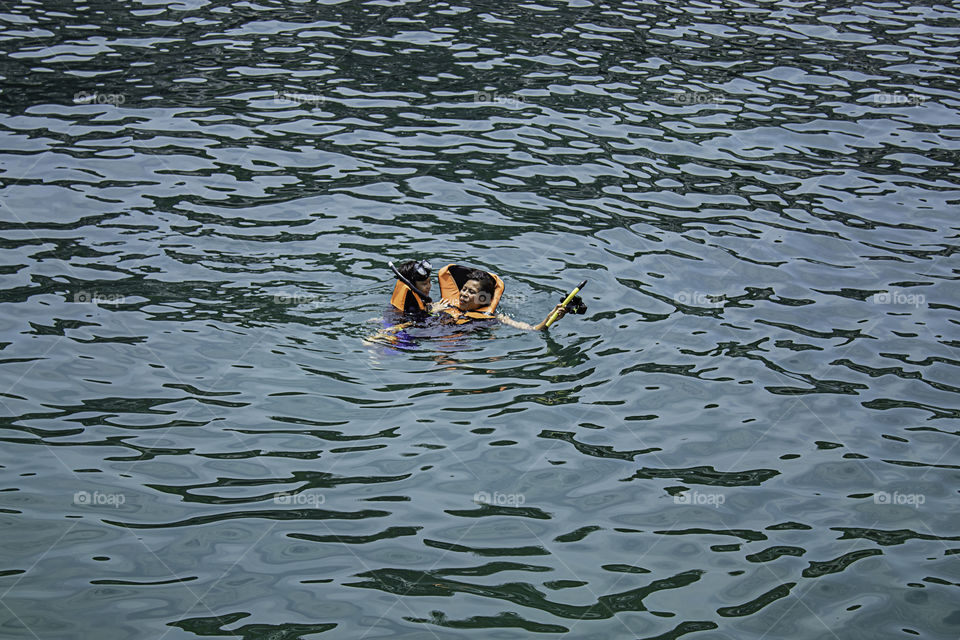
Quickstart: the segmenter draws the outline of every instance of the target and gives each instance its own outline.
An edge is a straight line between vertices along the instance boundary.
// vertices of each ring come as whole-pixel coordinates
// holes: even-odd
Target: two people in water
[[[541,322],[535,325],[513,319],[495,311],[505,288],[501,279],[495,274],[481,270],[454,264],[447,265],[438,272],[441,300],[434,302],[430,295],[433,286],[430,280],[431,266],[428,261],[407,261],[397,267],[391,266],[398,277],[390,303],[396,310],[406,313],[445,313],[455,323],[462,324],[475,319],[497,320],[512,327],[527,330],[541,330],[545,328],[549,319],[556,313],[556,321],[568,312],[563,303],[556,305]]]

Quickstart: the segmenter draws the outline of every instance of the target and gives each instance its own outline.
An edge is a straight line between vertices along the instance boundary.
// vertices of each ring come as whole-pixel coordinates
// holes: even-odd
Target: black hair
[[[418,282],[424,280],[429,279],[430,275],[430,266],[428,262],[424,261],[417,261],[411,260],[400,264],[397,269],[403,277],[412,282]]]
[[[496,286],[494,278],[487,272],[477,269],[473,269],[467,273],[464,282],[471,280],[478,281],[480,293],[484,293],[488,294],[488,301],[493,296]]]

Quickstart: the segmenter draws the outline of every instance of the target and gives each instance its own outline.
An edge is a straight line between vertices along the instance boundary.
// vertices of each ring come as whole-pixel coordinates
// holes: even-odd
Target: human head
[[[401,275],[415,285],[418,290],[425,295],[429,295],[430,290],[432,286],[430,280],[431,266],[429,262],[424,259],[419,261],[408,261],[401,264],[397,269]]]
[[[473,311],[490,303],[493,298],[496,283],[491,275],[481,270],[474,269],[468,272],[463,285],[460,290],[459,301],[461,310],[466,311]]]

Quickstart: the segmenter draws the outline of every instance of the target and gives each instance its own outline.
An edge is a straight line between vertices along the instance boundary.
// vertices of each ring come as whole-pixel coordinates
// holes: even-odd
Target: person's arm
[[[398,338],[397,333],[403,329],[414,324],[413,322],[406,322],[396,325],[384,328],[374,335],[363,339],[364,344],[368,345],[385,344],[392,344],[397,342]]]
[[[414,322],[405,322],[393,326],[382,329],[380,333],[394,333],[399,331],[414,324]]]
[[[555,306],[541,322],[536,325],[531,325],[525,322],[514,320],[503,314],[500,314],[496,317],[503,323],[519,329],[539,331],[544,329],[547,321],[556,310],[558,313],[557,321],[565,315],[566,310],[562,303]]]
[[[526,330],[539,330],[535,327],[527,323],[520,321],[514,320],[503,314],[498,314],[497,317],[498,320],[503,323],[516,328]]]

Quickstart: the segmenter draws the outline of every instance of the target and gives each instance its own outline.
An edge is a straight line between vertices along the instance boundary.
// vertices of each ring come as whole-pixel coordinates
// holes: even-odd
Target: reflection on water
[[[577,638],[954,637],[958,634],[956,476],[958,325],[955,206],[958,202],[957,8],[889,2],[847,6],[713,2],[535,4],[184,2],[108,6],[80,1],[10,4],[1,11],[0,174],[0,434],[3,472],[0,624],[9,638],[436,637],[564,635]],[[568,317],[543,334],[494,325],[453,328],[424,322],[392,338],[376,337],[393,284],[387,262],[417,257],[494,269],[508,285],[500,309],[534,323],[576,283],[586,278],[587,315]]]

